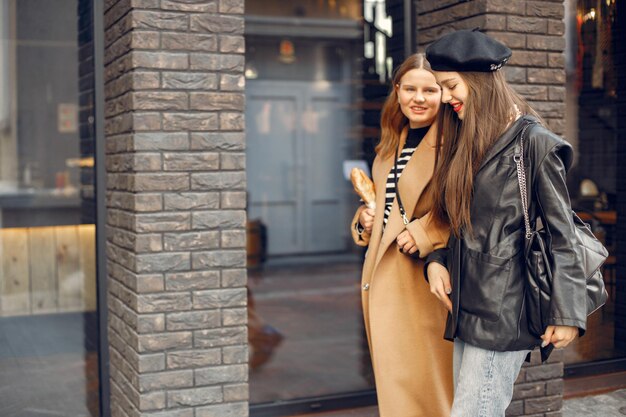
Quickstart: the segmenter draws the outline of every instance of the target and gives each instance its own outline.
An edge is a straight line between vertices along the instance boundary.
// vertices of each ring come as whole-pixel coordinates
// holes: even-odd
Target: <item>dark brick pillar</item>
[[[508,45],[513,51],[513,55],[505,70],[508,80],[546,120],[550,128],[558,134],[563,134],[565,130],[565,60],[564,56],[565,40],[564,9],[563,0],[547,1],[525,1],[476,0],[470,2],[459,0],[428,0],[417,2],[418,45],[422,48],[443,34],[456,29],[471,29],[478,27]],[[557,351],[552,356],[549,363],[541,365],[537,352],[533,353],[532,362],[523,368],[516,385],[513,401],[507,412],[507,416],[561,417],[563,386],[563,373],[562,352]]]
[[[615,321],[615,348],[626,350],[626,278],[626,229],[626,181],[626,166],[622,163],[618,163],[617,168],[617,239],[616,243],[617,251],[617,265]],[[623,161],[626,156],[626,41],[626,4],[622,2],[616,2],[616,13],[614,43],[616,64],[615,71],[618,77],[617,96],[617,161]]]
[[[246,301],[244,105],[243,84],[243,0],[106,0],[105,5],[105,118],[107,186],[107,251],[111,397],[112,416],[207,417],[248,415]]]

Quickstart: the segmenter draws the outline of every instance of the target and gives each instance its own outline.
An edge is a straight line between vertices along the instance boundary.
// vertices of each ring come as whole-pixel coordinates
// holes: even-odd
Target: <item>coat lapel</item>
[[[376,210],[384,213],[385,205],[386,183],[387,177],[393,166],[393,156],[380,161],[380,166],[373,173],[373,179],[375,184],[376,200]],[[383,216],[377,214],[372,229],[373,230],[368,251],[372,251],[373,248],[379,248],[383,232]],[[406,136],[405,132],[403,132],[400,143],[403,144]],[[366,263],[372,259],[371,257],[366,258]]]
[[[398,182],[398,186],[402,201],[408,217],[412,215],[423,191],[431,180],[434,167],[436,151],[435,145],[436,141],[436,128],[434,124],[420,143],[405,167]],[[374,268],[378,265],[388,247],[395,242],[396,237],[404,230],[405,226],[399,211],[397,199],[394,199],[387,225],[382,235],[376,256]],[[384,169],[381,169],[377,184],[377,209],[384,210],[385,200],[385,188],[387,177],[394,165],[394,156],[385,160]],[[382,231],[382,222],[383,216],[378,216],[374,226],[378,231]],[[403,132],[400,146],[404,146],[408,130]]]

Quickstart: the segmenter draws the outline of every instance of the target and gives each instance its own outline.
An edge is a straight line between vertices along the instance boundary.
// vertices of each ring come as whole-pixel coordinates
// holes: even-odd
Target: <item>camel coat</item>
[[[430,210],[433,200],[428,186],[434,169],[436,129],[433,125],[418,146],[402,173],[398,183],[399,191],[408,216],[413,220],[406,227],[416,242],[421,259],[414,259],[400,252],[395,242],[396,238],[405,228],[395,199],[383,234],[383,218],[385,202],[385,188],[387,177],[394,165],[394,156],[383,160],[379,157],[375,158],[372,173],[376,191],[376,213],[371,236],[364,232],[360,237],[355,228],[363,206],[358,209],[351,224],[352,235],[357,245],[368,246],[362,274],[362,301],[364,318],[376,382],[380,417],[449,417],[453,397],[452,376],[452,356],[453,344],[443,339],[447,311],[432,293],[423,275],[424,258],[435,249],[446,246],[450,228],[431,220]],[[404,146],[408,131],[406,128],[401,137],[400,147]]]

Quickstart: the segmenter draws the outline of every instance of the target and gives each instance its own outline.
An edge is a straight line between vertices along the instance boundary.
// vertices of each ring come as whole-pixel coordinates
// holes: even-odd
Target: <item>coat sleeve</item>
[[[550,312],[548,323],[552,325],[563,325],[579,327],[581,334],[585,332],[587,315],[586,302],[586,279],[584,275],[582,255],[577,243],[574,224],[569,196],[566,184],[566,172],[572,158],[572,147],[562,140],[552,147],[538,165],[534,183],[535,189],[535,197],[538,203],[541,217],[548,235],[548,247],[551,253],[553,279]]]
[[[407,224],[406,228],[416,242],[420,258],[424,258],[426,257],[435,250],[445,247],[447,243],[449,235],[449,228],[447,225],[435,220],[432,216],[432,212],[428,212],[427,214],[420,218],[414,220]]]
[[[354,241],[356,245],[365,247],[369,245],[370,235],[367,231],[363,231],[360,235],[357,230],[357,225],[359,222],[359,218],[361,213],[366,207],[365,205],[361,205],[357,210],[350,224],[350,230]]]

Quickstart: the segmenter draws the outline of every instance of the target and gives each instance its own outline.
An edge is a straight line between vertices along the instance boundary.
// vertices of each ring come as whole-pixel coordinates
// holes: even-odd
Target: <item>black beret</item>
[[[505,45],[475,29],[476,30],[461,30],[444,35],[426,48],[426,57],[433,70],[440,71],[475,72],[488,72],[500,69],[510,58],[512,51]]]

